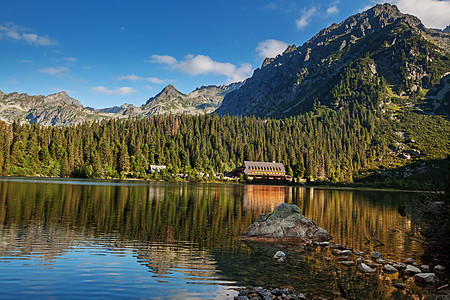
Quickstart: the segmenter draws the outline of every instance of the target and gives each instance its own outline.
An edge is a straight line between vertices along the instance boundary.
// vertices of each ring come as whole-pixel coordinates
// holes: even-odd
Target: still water
[[[0,298],[113,298],[192,299],[232,299],[237,293],[233,288],[244,286],[289,287],[303,293],[331,297],[339,296],[337,284],[341,284],[354,298],[402,297],[392,286],[393,282],[404,282],[412,294],[426,294],[427,290],[414,285],[411,279],[383,274],[380,270],[374,275],[363,275],[338,263],[328,249],[320,248],[302,251],[294,247],[282,248],[289,254],[286,264],[275,264],[271,258],[277,248],[251,248],[236,238],[263,212],[269,212],[282,202],[297,204],[307,216],[333,235],[333,241],[369,253],[375,249],[383,253],[386,259],[401,260],[407,257],[418,258],[422,251],[419,244],[411,241],[406,234],[412,230],[410,221],[397,213],[399,205],[411,205],[411,200],[419,196],[415,193],[372,191],[357,191],[295,187],[149,182],[0,178]],[[374,230],[378,239],[384,242],[384,246],[373,248],[378,244],[373,240],[367,245],[366,237],[370,239]]]

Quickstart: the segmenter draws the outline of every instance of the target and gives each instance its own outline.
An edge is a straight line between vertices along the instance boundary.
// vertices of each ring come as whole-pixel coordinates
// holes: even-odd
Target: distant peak
[[[154,97],[150,98],[146,103],[145,105],[149,104],[150,102],[158,100],[161,101],[170,101],[175,99],[181,96],[181,97],[186,96],[179,91],[171,84],[170,84],[163,88],[163,90]]]

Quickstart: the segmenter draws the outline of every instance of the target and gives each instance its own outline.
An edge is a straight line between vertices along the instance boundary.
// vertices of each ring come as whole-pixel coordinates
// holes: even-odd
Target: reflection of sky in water
[[[40,251],[20,255],[20,249],[4,252],[0,262],[0,281],[3,285],[8,284],[8,288],[0,291],[1,298],[22,298],[32,293],[34,297],[48,297],[81,299],[86,297],[97,298],[141,298],[164,299],[190,299],[203,298],[226,299],[237,293],[231,289],[232,282],[222,280],[216,276],[215,263],[209,255],[193,247],[192,243],[181,243],[170,246],[159,244],[136,245],[135,243],[125,244],[108,236],[107,241],[95,239],[87,239],[73,242],[69,245],[60,245],[65,249],[56,256],[47,259],[44,253]],[[118,242],[123,244],[119,247],[114,244]]]

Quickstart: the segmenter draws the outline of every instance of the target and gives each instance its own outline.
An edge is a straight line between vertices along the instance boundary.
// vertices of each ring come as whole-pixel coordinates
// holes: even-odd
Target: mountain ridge
[[[191,114],[198,114],[211,113],[218,108],[224,96],[230,91],[238,89],[242,85],[242,81],[228,85],[213,86],[215,85],[198,87],[189,94],[184,94],[178,91],[174,86],[170,84],[163,88],[161,92],[147,100],[142,106],[138,107],[127,103],[117,106],[97,109],[92,107],[84,107],[80,101],[71,97],[64,91],[48,95],[29,95],[25,93],[14,92],[6,94],[0,90],[0,120],[11,123],[15,120],[22,122],[34,123],[47,126],[68,126],[78,124],[87,121],[99,121],[105,119],[137,117],[147,117],[156,114],[180,114],[184,113]]]
[[[282,117],[305,112],[313,108],[315,101],[323,101],[332,88],[331,84],[349,64],[368,55],[372,57],[377,76],[388,77],[380,74],[393,74],[387,83],[403,89],[397,95],[409,90],[415,85],[422,89],[427,87],[420,82],[424,76],[442,76],[445,72],[437,67],[439,75],[431,75],[427,73],[428,61],[437,60],[443,63],[446,70],[450,69],[447,58],[441,60],[442,52],[448,55],[450,47],[450,34],[434,31],[426,28],[417,17],[401,13],[396,6],[388,4],[379,4],[368,10],[349,17],[340,23],[323,29],[300,47],[292,45],[275,58],[265,59],[261,67],[256,69],[253,74],[239,90],[227,94],[217,112],[220,115],[228,114],[235,115],[255,115],[261,117]],[[411,51],[419,51],[411,56],[426,56],[427,62],[417,62],[416,57],[403,59],[402,55]],[[421,48],[425,43],[425,49],[411,49],[407,43],[397,46],[405,40],[418,44]],[[404,86],[410,74],[418,76],[410,86]],[[398,52],[391,52],[394,48]]]

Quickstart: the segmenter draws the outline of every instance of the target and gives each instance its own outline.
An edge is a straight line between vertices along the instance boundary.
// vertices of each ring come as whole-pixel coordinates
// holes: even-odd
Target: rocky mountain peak
[[[390,24],[397,21],[401,21],[409,25],[423,30],[425,28],[421,22],[417,17],[410,15],[401,13],[397,7],[397,6],[386,3],[387,4],[378,4],[370,9],[361,13],[351,16],[339,24],[334,24],[322,30],[315,36],[308,41],[303,46],[311,47],[311,48],[324,45],[328,42],[335,39],[340,36],[347,34],[351,34],[356,38],[360,38],[370,33],[385,27]]]
[[[44,98],[44,102],[57,102],[62,101],[68,104],[79,106],[81,107],[82,106],[81,102],[71,97],[64,91],[49,95]]]
[[[173,85],[169,84],[159,93],[154,97],[150,98],[146,103],[145,105],[146,105],[153,101],[171,101],[176,99],[180,97],[186,96],[176,89]]]

